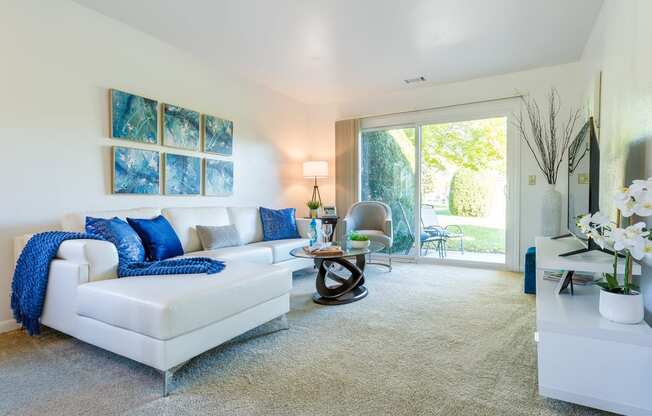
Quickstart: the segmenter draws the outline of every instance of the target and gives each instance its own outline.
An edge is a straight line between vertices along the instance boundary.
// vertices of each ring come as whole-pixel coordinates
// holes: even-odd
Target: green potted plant
[[[644,304],[642,295],[632,281],[633,260],[638,261],[652,253],[652,244],[650,232],[646,230],[644,222],[638,222],[623,228],[621,224],[621,217],[629,217],[633,215],[640,217],[646,217],[652,215],[652,177],[647,180],[635,180],[629,188],[624,188],[618,191],[615,197],[615,203],[617,210],[616,222],[612,222],[607,216],[599,212],[581,217],[578,224],[581,230],[597,243],[602,248],[609,246],[614,251],[613,268],[613,273],[603,273],[603,280],[597,283],[601,288],[600,294],[599,309],[602,316],[614,322],[629,324],[636,324],[642,321],[644,316]],[[618,279],[618,256],[624,257],[625,261],[624,273],[622,279]]]
[[[349,235],[348,238],[350,240],[350,244],[352,248],[361,249],[369,247],[370,243],[370,241],[368,237],[364,235],[357,233],[354,232]]]
[[[310,214],[311,218],[316,219],[318,216],[318,210],[320,206],[320,202],[315,200],[311,200],[306,203],[307,206],[310,210]]]

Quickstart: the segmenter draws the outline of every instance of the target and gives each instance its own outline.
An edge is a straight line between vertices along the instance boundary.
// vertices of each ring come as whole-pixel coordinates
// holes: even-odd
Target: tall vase
[[[546,184],[546,188],[543,194],[542,212],[543,232],[543,236],[556,236],[560,234],[561,228],[561,193],[555,189],[555,185],[551,184]]]

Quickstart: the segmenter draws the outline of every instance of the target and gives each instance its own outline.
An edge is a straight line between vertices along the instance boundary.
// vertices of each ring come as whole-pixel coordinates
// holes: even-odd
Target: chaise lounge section
[[[68,240],[61,244],[56,259],[52,261],[41,323],[81,340],[155,368],[165,373],[165,395],[173,370],[194,357],[260,325],[285,315],[289,310],[289,296],[292,286],[292,271],[314,266],[310,260],[294,258],[288,254],[294,248],[306,245],[309,220],[296,219],[301,238],[263,242],[262,224],[256,207],[195,207],[189,208],[144,208],[131,210],[94,212],[66,215],[61,222],[65,231],[83,231],[86,216],[102,218],[153,218],[161,214],[170,222],[185,249],[182,257],[197,256],[211,257],[225,262],[226,268],[217,275],[184,275],[117,278],[118,254],[114,245],[106,241],[90,240]],[[195,227],[199,225],[219,226],[235,224],[244,245],[203,251]],[[20,251],[30,236],[16,238],[16,253]]]

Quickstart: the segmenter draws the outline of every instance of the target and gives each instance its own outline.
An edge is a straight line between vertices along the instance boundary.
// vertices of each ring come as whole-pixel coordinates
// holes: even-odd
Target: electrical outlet
[[[528,185],[536,185],[536,175],[529,175],[528,178]]]

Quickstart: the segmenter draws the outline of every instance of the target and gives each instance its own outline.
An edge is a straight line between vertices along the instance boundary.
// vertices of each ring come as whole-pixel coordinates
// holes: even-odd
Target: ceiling
[[[193,54],[224,72],[233,73],[306,103],[319,104],[346,100],[416,87],[404,84],[403,79],[421,76],[428,80],[424,85],[465,80],[579,60],[603,0],[272,0],[75,0],[80,3]]]

